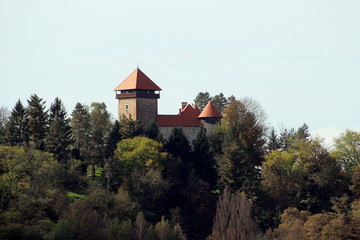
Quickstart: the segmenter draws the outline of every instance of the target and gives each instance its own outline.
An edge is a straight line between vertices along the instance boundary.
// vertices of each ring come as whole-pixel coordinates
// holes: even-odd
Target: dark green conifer
[[[70,146],[73,142],[71,134],[71,128],[69,123],[70,121],[68,117],[67,118],[67,113],[64,106],[62,102],[59,98],[55,98],[54,102],[52,103],[50,108],[49,123],[49,128],[47,136],[46,146],[46,150],[54,154],[54,158],[60,162],[66,162],[70,157]]]
[[[35,94],[33,94],[28,101],[28,110],[27,108],[29,121],[28,123],[30,142],[34,145],[35,149],[42,150],[46,149],[45,148],[45,139],[48,129],[48,113],[45,109],[45,100],[44,102],[42,98],[40,98]]]
[[[210,149],[210,144],[205,132],[205,128],[201,127],[198,133],[197,137],[193,142],[193,149],[194,147],[193,155],[193,159],[194,169],[197,175],[204,181],[210,184],[211,188],[215,186],[217,179],[217,172],[216,172],[214,156]]]
[[[132,119],[131,114],[128,119],[125,115],[123,115],[120,120],[120,126],[121,124],[120,133],[123,139],[136,137],[137,136],[141,135],[143,132],[143,124],[140,123]]]
[[[6,139],[7,144],[12,145],[10,146],[22,145],[28,142],[29,138],[28,137],[28,130],[27,126],[28,122],[27,112],[25,108],[23,106],[20,100],[18,100],[13,109],[9,118],[9,120],[6,125],[6,136],[5,141]]]

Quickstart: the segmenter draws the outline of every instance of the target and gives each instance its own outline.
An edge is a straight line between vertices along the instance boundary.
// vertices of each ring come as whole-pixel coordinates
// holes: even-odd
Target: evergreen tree
[[[159,128],[156,122],[157,121],[150,121],[147,125],[144,132],[144,135],[149,138],[155,140],[159,142],[162,142],[163,140],[163,138]]]
[[[270,134],[269,139],[268,137],[268,142],[267,147],[268,151],[276,150],[281,148],[280,140],[279,140],[274,128],[272,128]]]
[[[223,93],[219,93],[221,94],[215,95],[212,99],[212,101],[215,106],[219,112],[223,112],[221,111],[225,110],[227,104],[227,100],[224,96]]]
[[[28,122],[27,113],[26,109],[23,106],[20,100],[19,99],[15,105],[15,106],[10,115],[9,120],[6,125],[6,142],[10,145],[14,146],[16,145],[20,145],[24,144],[28,142],[28,135],[27,126]]]
[[[35,149],[42,150],[46,149],[45,148],[45,138],[47,134],[48,128],[48,113],[45,109],[45,100],[44,102],[42,98],[40,98],[35,94],[33,94],[28,101],[28,111],[27,109],[29,121],[28,123],[29,131],[30,142],[34,144]]]
[[[91,130],[90,115],[87,107],[79,103],[77,103],[71,115],[70,124],[72,128],[72,138],[74,139],[74,143],[73,157],[82,161],[83,162],[82,167],[82,173],[85,174],[87,169],[87,162],[90,157],[91,149],[90,141],[91,135]]]
[[[201,111],[204,109],[208,102],[212,100],[212,98],[208,92],[202,92],[198,93],[198,94],[194,100],[194,105],[196,105],[199,109]]]
[[[121,140],[121,136],[120,131],[121,127],[119,121],[116,120],[112,127],[112,129],[109,135],[108,136],[106,145],[107,147],[107,154],[106,158],[112,157],[114,154],[114,152],[117,147],[117,143]]]
[[[217,175],[214,157],[210,149],[210,145],[204,129],[205,128],[201,127],[198,133],[197,137],[193,142],[193,149],[194,147],[193,155],[193,159],[194,169],[197,175],[204,181],[210,184],[211,188],[215,186],[217,179]]]
[[[132,119],[131,114],[128,119],[125,115],[123,115],[120,120],[120,126],[121,124],[120,133],[123,139],[129,138],[133,138],[137,136],[140,136],[143,132],[143,124],[140,123]]]
[[[49,123],[49,130],[47,135],[46,148],[48,152],[54,153],[54,158],[60,162],[65,162],[69,159],[70,155],[70,146],[73,142],[71,135],[71,128],[69,123],[70,121],[68,117],[67,118],[67,113],[64,106],[62,102],[59,98],[55,98],[54,102],[52,103],[50,108]]]
[[[176,128],[173,128],[171,133],[168,139],[165,144],[165,149],[166,147],[167,152],[171,154],[176,158],[180,157],[183,161],[189,161],[189,159],[191,152],[191,148],[189,142],[184,133],[182,128],[174,127]]]

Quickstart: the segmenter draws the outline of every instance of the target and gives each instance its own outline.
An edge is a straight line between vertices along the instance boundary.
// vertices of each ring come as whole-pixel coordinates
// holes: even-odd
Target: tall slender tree
[[[120,120],[120,126],[121,124],[120,133],[123,139],[132,138],[139,136],[143,133],[143,124],[136,121],[132,119],[131,114],[128,118],[124,115],[123,115]]]
[[[197,175],[204,181],[210,184],[211,188],[215,186],[217,179],[217,175],[214,156],[210,149],[210,145],[204,129],[205,128],[201,127],[198,133],[197,137],[193,142],[193,161],[194,169]]]
[[[48,113],[45,109],[45,100],[44,102],[42,98],[40,98],[35,94],[33,94],[28,101],[28,110],[27,108],[29,121],[28,123],[30,142],[33,144],[36,149],[40,150],[44,150],[45,148],[45,139],[48,129]]]
[[[91,142],[90,140],[91,147],[90,158],[89,158],[92,169],[92,177],[95,177],[95,165],[103,165],[105,160],[107,151],[106,146],[106,140],[111,129],[110,114],[107,110],[105,103],[99,103],[95,102],[91,104],[90,120],[91,124]]]
[[[64,106],[62,102],[59,98],[55,98],[54,102],[51,104],[49,118],[49,129],[46,140],[46,150],[52,153],[54,153],[54,157],[57,161],[62,162],[66,162],[70,157],[70,146],[73,142],[71,134],[71,127],[69,123],[70,121],[68,117],[67,118],[67,113]]]
[[[22,145],[28,142],[28,134],[27,127],[28,121],[27,112],[25,108],[23,106],[20,100],[18,100],[13,109],[10,115],[9,120],[6,125],[6,141],[8,144],[13,146],[18,145]]]

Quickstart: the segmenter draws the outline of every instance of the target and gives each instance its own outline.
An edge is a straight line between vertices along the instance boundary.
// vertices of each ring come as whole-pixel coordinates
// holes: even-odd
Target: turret
[[[210,100],[198,117],[206,130],[207,133],[210,133],[215,125],[216,124],[221,121],[222,116],[220,112],[219,112],[211,101]]]

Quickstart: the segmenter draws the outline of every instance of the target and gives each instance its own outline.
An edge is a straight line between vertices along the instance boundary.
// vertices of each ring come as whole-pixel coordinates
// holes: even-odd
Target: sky
[[[70,115],[77,102],[88,105],[92,102],[104,102],[113,116],[117,116],[117,102],[113,89],[133,71],[137,66],[162,89],[159,105],[159,114],[176,114],[182,101],[192,103],[198,93],[207,91],[212,95],[223,93],[226,97],[233,95],[238,98],[249,97],[257,101],[267,113],[267,126],[278,128],[296,128],[305,123],[309,126],[311,133],[325,138],[328,143],[346,129],[360,130],[360,13],[360,1],[356,0],[271,0],[238,1],[226,0],[138,1],[50,0],[0,0],[0,105],[12,109],[19,98],[25,106],[31,94],[36,94],[47,102],[48,107],[57,96],[63,101]]]

